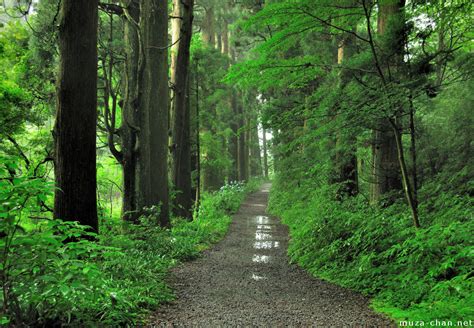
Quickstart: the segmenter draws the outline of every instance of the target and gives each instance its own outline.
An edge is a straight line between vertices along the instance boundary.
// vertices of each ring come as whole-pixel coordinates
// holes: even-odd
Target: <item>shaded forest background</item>
[[[2,300],[2,325],[49,325],[63,323],[81,326],[133,324],[141,321],[160,303],[172,299],[172,293],[163,281],[169,267],[195,256],[222,237],[245,195],[258,187],[258,178],[273,178],[270,211],[290,226],[292,240],[289,257],[314,275],[373,296],[375,308],[399,319],[423,320],[438,319],[467,320],[474,317],[472,219],[473,171],[473,52],[472,5],[471,1],[317,0],[230,1],[204,0],[127,0],[121,1],[45,0],[4,2],[0,19],[0,215]]]

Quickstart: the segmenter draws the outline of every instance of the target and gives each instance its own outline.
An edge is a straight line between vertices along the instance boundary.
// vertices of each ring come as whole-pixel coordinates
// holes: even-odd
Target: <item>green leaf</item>
[[[69,286],[65,285],[61,285],[59,289],[60,289],[60,290],[64,297],[65,296],[70,292],[70,290]]]

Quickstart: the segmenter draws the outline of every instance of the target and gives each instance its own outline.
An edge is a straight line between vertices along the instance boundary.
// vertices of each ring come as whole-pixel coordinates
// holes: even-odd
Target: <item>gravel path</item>
[[[181,265],[172,271],[170,282],[176,292],[177,300],[169,304],[163,305],[153,317],[153,326],[158,327],[345,327],[394,327],[393,323],[369,310],[368,300],[359,294],[326,282],[312,278],[305,271],[294,265],[289,265],[286,253],[288,238],[288,229],[275,218],[267,216],[266,209],[270,184],[265,184],[260,191],[249,196],[235,216],[225,239],[211,249],[205,252],[201,258]]]

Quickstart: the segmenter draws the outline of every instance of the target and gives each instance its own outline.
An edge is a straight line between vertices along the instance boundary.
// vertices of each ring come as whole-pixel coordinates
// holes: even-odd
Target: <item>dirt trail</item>
[[[153,326],[158,327],[344,327],[389,327],[394,325],[368,308],[368,300],[359,294],[311,277],[297,266],[288,264],[286,252],[288,241],[288,229],[275,218],[266,214],[266,209],[270,185],[266,184],[257,192],[249,196],[236,215],[225,239],[208,251],[198,260],[183,264],[173,270],[170,281],[176,292],[177,300],[161,307],[160,311],[154,315]]]

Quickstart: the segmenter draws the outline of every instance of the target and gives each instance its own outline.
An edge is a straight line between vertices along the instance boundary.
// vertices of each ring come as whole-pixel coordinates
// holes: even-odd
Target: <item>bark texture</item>
[[[231,155],[232,163],[229,180],[234,181],[239,180],[239,161],[238,163],[239,157],[238,155],[239,151],[239,138],[238,134],[239,126],[239,121],[237,120],[239,108],[238,107],[237,98],[236,94],[234,90],[232,90],[231,101],[231,110],[234,115],[234,119],[231,121],[230,125],[232,132],[229,142],[229,151]]]
[[[232,133],[229,139],[229,151],[232,161],[232,165],[229,174],[229,181],[239,181],[238,148],[238,132],[239,128],[238,111],[238,101],[236,92],[234,88],[231,88],[230,93],[230,106],[233,117],[230,123],[230,127],[232,131]],[[235,63],[235,56],[233,56],[234,53],[230,45],[229,41],[230,37],[230,32],[228,28],[228,22],[224,20],[224,25],[223,29],[224,33],[223,36],[222,53],[227,55],[230,60],[230,66]]]
[[[373,134],[373,139],[372,152],[373,156],[372,187],[371,200],[375,203],[379,202],[383,195],[393,190],[400,190],[402,186],[400,178],[400,167],[399,167],[396,141],[394,133],[386,119],[380,119],[376,129]]]
[[[252,121],[250,133],[250,176],[255,177],[262,176],[262,168],[261,151],[259,141],[258,128],[258,124],[255,116],[255,121]]]
[[[268,158],[268,149],[266,133],[266,129],[264,127],[263,129],[263,167],[264,177],[267,179],[269,177]]]
[[[176,81],[176,75],[178,59],[178,54],[180,43],[181,33],[181,29],[184,21],[183,12],[183,5],[182,0],[172,0],[173,5],[173,9],[171,21],[171,43],[170,66],[170,81],[172,85],[174,92]]]
[[[176,215],[185,218],[191,219],[192,215],[191,211],[192,203],[191,176],[191,154],[190,131],[190,103],[188,97],[189,77],[190,48],[192,33],[193,10],[194,0],[175,0],[175,6],[182,6],[180,11],[182,19],[180,26],[179,38],[174,75],[174,99],[172,105],[172,155],[172,179],[177,192],[174,210]]]
[[[126,13],[124,23],[124,33],[126,58],[126,62],[124,82],[124,98],[122,108],[122,125],[120,131],[122,142],[122,157],[123,179],[123,192],[122,215],[123,219],[128,221],[135,222],[138,220],[139,211],[137,202],[138,184],[139,179],[137,161],[137,137],[139,121],[138,76],[140,44],[138,26],[140,9],[139,0],[133,0],[124,2]]]
[[[229,34],[228,25],[227,21],[224,20],[223,25],[223,29],[221,38],[222,38],[221,52],[224,54],[230,55],[229,50]]]
[[[96,188],[96,136],[97,114],[97,46],[98,0],[63,0],[61,4],[61,18],[59,30],[59,49],[60,55],[59,74],[57,94],[57,109],[54,133],[55,139],[55,173],[56,185],[54,211],[54,217],[62,220],[77,221],[82,224],[91,226],[93,230],[98,231]]]
[[[210,47],[214,48],[216,43],[215,34],[215,20],[214,9],[212,6],[208,8],[205,8],[205,13],[201,28],[201,34],[204,44]]]
[[[245,121],[243,104],[239,103],[237,108],[238,108],[239,125],[238,134],[238,175],[240,181],[247,181],[249,177],[248,168],[248,149],[246,141]]]
[[[168,108],[169,104],[168,73],[168,5],[166,0],[142,0],[140,11],[140,35],[142,44],[139,72],[140,131],[138,136],[139,142],[139,195],[137,201],[139,208],[156,206],[160,207],[158,221],[161,226],[169,226],[168,165]]]

